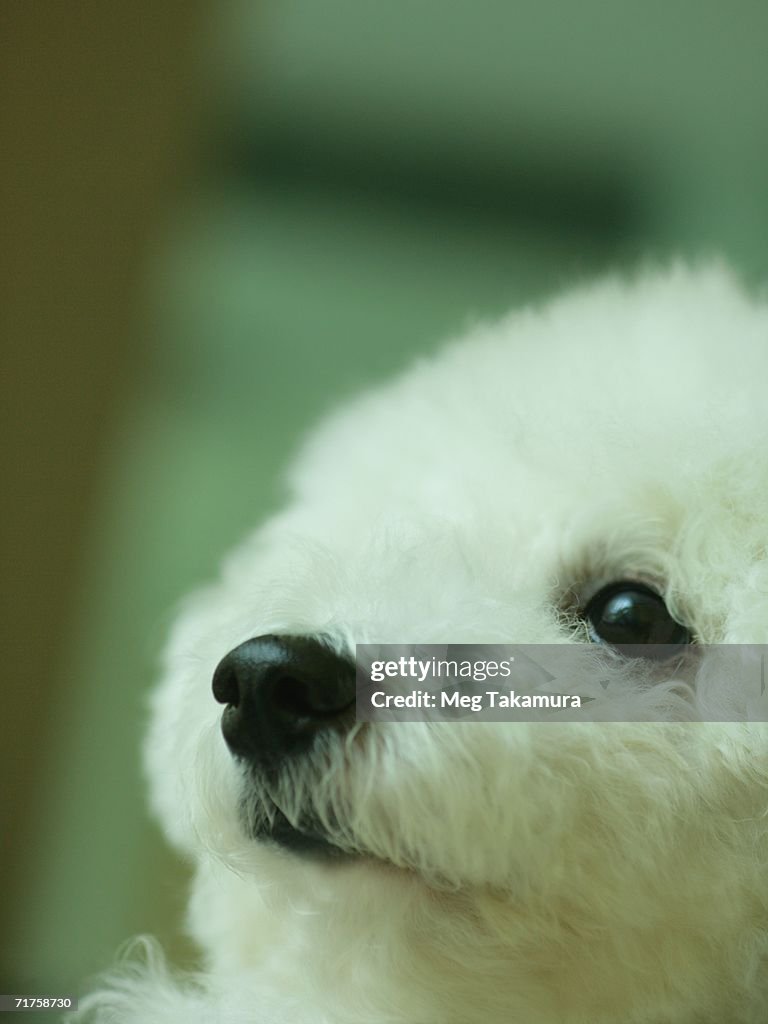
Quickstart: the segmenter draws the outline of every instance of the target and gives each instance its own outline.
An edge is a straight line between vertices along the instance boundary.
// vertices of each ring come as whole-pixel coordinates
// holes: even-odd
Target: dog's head
[[[227,863],[244,879],[355,878],[366,869],[386,893],[405,883],[463,906],[462,947],[479,913],[500,946],[541,942],[536,955],[545,974],[545,947],[589,944],[593,963],[622,934],[627,962],[637,953],[628,934],[663,935],[687,928],[702,948],[714,933],[738,938],[761,887],[756,854],[768,834],[768,726],[708,722],[704,701],[727,700],[737,719],[749,711],[737,693],[722,694],[704,659],[681,696],[656,664],[657,688],[628,689],[623,723],[355,723],[353,656],[356,643],[768,643],[768,311],[744,295],[726,272],[717,267],[647,276],[630,285],[610,280],[472,332],[469,337],[337,414],[313,436],[293,472],[293,501],[228,558],[219,582],[192,600],[174,630],[148,748],[155,806],[173,840],[197,854]],[[696,724],[641,722],[632,718],[683,717],[673,700],[686,703]],[[647,679],[642,657],[615,667],[625,678]]]

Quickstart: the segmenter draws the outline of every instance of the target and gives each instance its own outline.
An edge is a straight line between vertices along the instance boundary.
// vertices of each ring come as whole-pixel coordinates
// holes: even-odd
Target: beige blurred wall
[[[79,602],[82,553],[118,410],[137,380],[142,357],[139,296],[145,265],[167,201],[189,177],[196,161],[197,61],[205,5],[199,0],[5,0],[0,8],[0,231],[1,458],[3,546],[2,739],[0,746],[0,880],[0,936],[11,941],[5,919],[23,882],[34,825],[29,809],[37,807],[48,765],[45,753],[54,736],[58,714],[75,683],[62,675],[66,645]]]

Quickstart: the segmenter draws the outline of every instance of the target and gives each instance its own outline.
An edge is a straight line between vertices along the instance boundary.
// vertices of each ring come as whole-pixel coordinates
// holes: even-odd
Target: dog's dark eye
[[[662,597],[649,587],[635,582],[621,581],[602,588],[588,603],[583,613],[593,642],[611,645],[630,657],[665,657],[670,655],[674,649],[693,641],[691,632],[671,616]],[[648,645],[665,645],[657,651],[644,649]]]

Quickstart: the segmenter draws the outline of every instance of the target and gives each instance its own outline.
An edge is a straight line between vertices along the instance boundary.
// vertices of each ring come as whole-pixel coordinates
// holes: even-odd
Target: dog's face
[[[542,993],[555,970],[569,972],[574,988],[596,963],[618,980],[600,991],[618,1010],[657,978],[667,1010],[718,971],[722,989],[729,953],[762,920],[768,896],[759,865],[768,833],[768,726],[743,724],[632,722],[669,706],[668,680],[657,664],[658,690],[628,696],[621,723],[355,723],[352,661],[355,643],[613,643],[768,643],[768,314],[743,297],[724,272],[712,269],[694,274],[679,270],[627,286],[611,281],[487,328],[337,415],[312,438],[293,476],[293,501],[227,560],[220,582],[191,601],[173,634],[148,749],[155,805],[172,839],[204,861],[235,869],[240,913],[255,911],[245,889],[284,884],[317,911],[322,893],[332,892],[336,914],[347,893],[387,921],[399,899],[432,922],[446,920],[429,960],[471,964],[482,945],[523,992],[521,962],[535,963]],[[686,697],[692,719],[707,719],[705,701],[727,700],[736,718],[749,716],[744,698],[719,692],[704,664]],[[203,937],[217,898],[201,882],[197,928]],[[644,676],[643,658],[619,671]],[[673,972],[662,967],[663,955],[678,959]],[[675,990],[682,963],[690,977]]]

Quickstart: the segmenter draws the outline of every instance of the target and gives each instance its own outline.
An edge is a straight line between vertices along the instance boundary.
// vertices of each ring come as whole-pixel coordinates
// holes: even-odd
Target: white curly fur
[[[205,953],[206,970],[198,979],[174,979],[153,947],[84,1001],[74,1020],[136,1024],[762,1024],[768,1019],[768,729],[725,684],[713,653],[683,691],[674,679],[621,698],[622,723],[377,723],[320,743],[267,793],[243,779],[222,738],[209,680],[220,658],[240,642],[265,633],[323,635],[342,653],[361,642],[559,643],[583,638],[583,626],[559,611],[612,579],[638,578],[656,582],[674,613],[706,644],[768,642],[768,307],[745,294],[723,266],[610,279],[471,331],[470,336],[336,414],[312,436],[292,474],[292,502],[229,557],[218,582],[189,601],[168,646],[165,679],[155,695],[147,757],[153,805],[171,840],[197,862],[188,926]],[[237,809],[242,797],[256,820],[277,804],[294,823],[309,808],[339,845],[359,856],[326,865],[252,840]],[[695,722],[631,721],[654,713],[679,718],[680,703]]]

